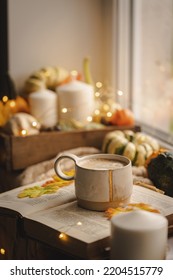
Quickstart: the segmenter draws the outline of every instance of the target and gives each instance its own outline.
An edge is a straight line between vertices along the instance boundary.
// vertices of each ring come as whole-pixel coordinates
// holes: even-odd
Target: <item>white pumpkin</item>
[[[111,132],[107,133],[103,141],[102,150],[103,153],[118,154],[123,155],[127,157],[131,160],[133,165],[137,166],[141,166],[145,165],[146,159],[155,151],[159,150],[159,144],[156,139],[153,138],[141,132],[136,132],[136,133],[130,130],[118,131],[120,130],[116,130]]]
[[[7,133],[8,134],[18,136],[22,136],[38,134],[40,130],[41,124],[37,121],[38,120],[31,115],[26,113],[16,113],[11,117],[3,128],[3,131]]]

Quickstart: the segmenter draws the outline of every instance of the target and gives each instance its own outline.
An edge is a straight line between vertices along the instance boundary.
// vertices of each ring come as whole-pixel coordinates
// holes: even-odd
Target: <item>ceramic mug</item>
[[[133,185],[131,161],[127,158],[119,155],[102,154],[86,155],[88,156],[78,157],[75,155],[67,153],[62,154],[56,159],[54,167],[56,174],[61,178],[65,180],[75,180],[75,191],[79,207],[80,206],[92,210],[103,211],[110,207],[115,207],[126,204],[129,202],[132,192]],[[69,176],[64,173],[61,168],[61,164],[63,159],[70,159],[74,161],[75,167],[75,176]]]

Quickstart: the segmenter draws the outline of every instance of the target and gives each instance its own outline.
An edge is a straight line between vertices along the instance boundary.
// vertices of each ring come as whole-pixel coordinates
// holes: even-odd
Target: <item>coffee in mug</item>
[[[132,171],[131,161],[127,158],[119,155],[102,154],[86,155],[88,156],[78,157],[75,155],[67,153],[62,154],[56,159],[54,167],[56,172],[58,176],[65,180],[75,180],[75,191],[77,199],[78,205],[87,209],[100,211],[104,211],[110,207],[116,207],[127,204],[130,200],[131,195],[133,186]],[[61,168],[61,164],[62,160],[67,158],[73,160],[75,164],[75,176],[69,176],[64,173]]]
[[[80,166],[84,168],[96,170],[106,170],[119,168],[124,166],[124,163],[119,161],[116,161],[112,159],[95,158],[91,159],[89,159],[84,161],[80,163]]]

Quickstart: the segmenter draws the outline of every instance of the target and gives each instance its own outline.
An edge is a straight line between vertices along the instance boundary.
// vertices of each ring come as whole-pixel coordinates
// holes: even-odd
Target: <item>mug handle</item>
[[[63,159],[68,158],[74,161],[75,165],[76,164],[78,157],[76,155],[72,154],[63,154],[59,156],[56,160],[54,164],[54,169],[56,173],[61,179],[69,181],[72,180],[74,180],[74,175],[70,176],[66,175],[62,170],[60,165],[60,161]]]

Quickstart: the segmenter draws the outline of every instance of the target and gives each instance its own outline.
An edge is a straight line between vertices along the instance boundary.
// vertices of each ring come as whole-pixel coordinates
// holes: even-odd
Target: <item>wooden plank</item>
[[[23,169],[29,166],[43,161],[48,160],[56,156],[61,151],[79,147],[89,146],[92,147],[101,148],[103,140],[107,132],[117,129],[121,129],[122,130],[127,129],[131,129],[138,132],[141,128],[137,126],[133,127],[111,127],[106,127],[105,129],[89,130],[64,131],[42,132],[37,135],[27,136],[23,137],[9,136],[5,136],[6,150],[6,168],[9,170],[18,170]]]

